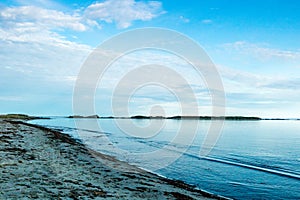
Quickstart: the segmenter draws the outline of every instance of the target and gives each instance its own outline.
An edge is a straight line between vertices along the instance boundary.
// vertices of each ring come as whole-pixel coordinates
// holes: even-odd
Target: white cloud
[[[66,29],[64,28],[71,29],[77,31],[83,31],[87,30],[87,26],[82,22],[82,18],[79,15],[75,14],[70,15],[56,10],[51,10],[38,7],[34,6],[22,6],[20,7],[9,7],[4,9],[0,11],[0,19],[2,23],[7,26],[11,26],[14,25],[19,28],[19,31],[25,30],[25,32],[29,28],[36,27],[40,27],[46,29],[56,29],[61,28]]]
[[[191,20],[183,16],[181,16],[179,17],[181,21],[185,23],[189,23],[190,21]]]
[[[120,28],[128,27],[135,20],[150,20],[160,14],[161,4],[157,2],[151,2],[119,1],[119,9],[115,8],[116,4],[112,5],[110,1],[104,1],[106,7],[100,11],[111,15],[104,17],[90,18],[87,14],[91,7],[66,12],[61,10],[67,10],[53,5],[48,7],[49,1],[45,0],[40,1],[38,0],[33,1],[35,6],[25,0],[19,1],[25,1],[24,6],[0,7],[0,58],[1,62],[0,67],[0,101],[4,102],[1,108],[4,111],[32,112],[37,111],[42,112],[48,109],[51,113],[62,112],[69,112],[71,106],[72,94],[72,87],[83,62],[92,50],[90,46],[70,41],[76,37],[76,32],[82,32],[95,27],[100,28],[99,23],[112,21]],[[56,111],[46,105],[52,105],[54,102],[61,102],[56,105],[56,108],[62,108]],[[25,103],[16,108],[14,101],[22,101],[27,98]],[[108,10],[113,6],[114,10]],[[94,6],[94,12],[97,12]]]
[[[96,102],[101,102],[101,106],[105,102],[110,105],[109,101],[112,97],[114,91],[115,97],[120,105],[123,102],[128,102],[127,94],[133,94],[135,101],[131,102],[134,106],[131,107],[134,114],[147,114],[151,107],[155,105],[159,105],[163,107],[167,116],[182,114],[179,108],[180,104],[185,108],[184,113],[185,114],[195,115],[196,111],[197,111],[193,97],[198,100],[202,114],[204,114],[203,106],[211,105],[211,97],[202,78],[192,66],[183,59],[173,54],[158,50],[151,50],[147,49],[147,50],[133,52],[122,56],[111,64],[99,81],[97,95],[102,96],[102,99]],[[123,113],[127,112],[127,107],[119,106],[118,111]],[[151,64],[156,65],[160,65],[159,72],[155,68],[148,66]],[[211,107],[204,112],[208,115],[211,110]],[[104,112],[100,105],[99,113]],[[136,85],[139,90],[134,90]],[[116,87],[118,92],[115,91]],[[180,97],[181,103],[178,98]]]
[[[18,96],[0,96],[0,101],[21,101],[24,99],[22,97]]]
[[[85,15],[87,18],[101,21],[105,21],[107,23],[116,23],[117,27],[122,28],[126,28],[130,26],[132,22],[136,20],[147,21],[152,19],[163,13],[162,10],[161,3],[156,1],[143,2],[141,1],[137,2],[133,0],[107,0],[100,3],[95,3],[87,7],[85,11]]]
[[[298,91],[294,92],[300,82],[300,78],[296,74],[293,76],[281,74],[280,76],[270,74],[266,75],[256,73],[252,73],[247,71],[234,69],[220,65],[218,65],[219,72],[222,77],[225,84],[225,89],[229,92],[237,92],[244,93],[242,92],[253,93],[257,93],[261,92],[264,93],[273,92],[281,98],[286,98],[282,96],[283,92],[290,92],[299,93]]]
[[[10,87],[12,87],[13,80],[18,80],[17,82],[22,81],[17,77],[23,77],[24,81],[32,82],[34,80],[39,82],[63,84],[69,84],[74,82],[74,78],[77,74],[83,61],[92,49],[86,46],[73,43],[68,44],[60,43],[55,44],[39,43],[33,44],[29,42],[17,42],[1,41],[0,39],[0,46],[5,47],[0,49],[0,58],[1,62],[0,73],[0,78],[10,83]]]
[[[75,14],[67,14],[59,11],[46,9],[33,6],[21,6],[19,7],[7,7],[0,10],[0,21],[1,25],[0,30],[0,40],[4,41],[7,45],[10,42],[16,42],[18,43],[23,42],[35,44],[44,44],[58,46],[64,46],[68,48],[87,48],[87,46],[68,41],[67,39],[60,34],[57,33],[57,30],[65,30],[84,31],[88,29],[90,21],[84,20],[79,15]]]
[[[161,3],[156,1],[144,2],[136,2],[133,0],[108,0],[101,3],[95,3],[81,10],[76,10],[71,13],[66,13],[61,11],[29,5],[24,6],[6,7],[0,8],[0,21],[1,25],[0,30],[0,40],[22,42],[36,42],[40,43],[44,42],[56,44],[57,43],[69,43],[69,41],[56,31],[64,31],[69,30],[82,32],[87,30],[92,27],[101,28],[99,23],[103,22],[110,23],[115,23],[120,28],[127,28],[136,20],[140,20],[145,21],[150,20],[162,13]]]
[[[203,19],[201,22],[201,23],[206,24],[211,24],[213,21],[210,19]]]
[[[225,49],[229,51],[233,51],[250,56],[263,60],[268,60],[273,58],[286,59],[300,59],[300,52],[298,51],[281,50],[281,49],[270,48],[265,44],[257,44],[251,43],[244,41],[236,41],[238,42],[224,44],[223,47],[225,47]]]
[[[238,114],[243,115],[270,117],[295,117],[296,113],[291,110],[288,111],[287,107],[297,107],[298,101],[300,97],[300,93],[297,89],[299,85],[300,80],[296,73],[294,76],[281,74],[280,76],[266,75],[239,70],[219,65],[218,68],[223,80],[226,96],[226,108],[229,115],[234,115]]]
[[[20,7],[9,7],[0,9],[0,21],[1,25],[0,30],[0,56],[1,64],[0,73],[2,78],[11,84],[9,87],[14,88],[14,85],[21,81],[18,77],[23,77],[23,81],[29,84],[33,80],[38,81],[40,85],[43,82],[54,82],[63,81],[64,83],[72,81],[63,77],[73,76],[78,70],[80,65],[85,57],[91,49],[89,46],[69,41],[64,37],[55,31],[59,29],[69,29],[77,31],[86,30],[87,26],[82,23],[80,18],[74,14],[70,15],[59,11],[40,8],[33,6],[22,6]],[[19,80],[15,84],[13,80]]]

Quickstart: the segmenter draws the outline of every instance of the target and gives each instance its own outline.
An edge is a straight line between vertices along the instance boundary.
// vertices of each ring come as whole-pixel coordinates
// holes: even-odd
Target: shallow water
[[[204,157],[199,154],[201,147],[212,121],[188,120],[165,120],[153,119],[137,120],[122,119],[118,120],[112,119],[77,119],[77,127],[73,119],[61,118],[53,118],[49,120],[34,120],[30,123],[43,125],[53,128],[60,129],[76,138],[80,139],[88,146],[103,153],[115,156],[120,159],[170,178],[179,179],[198,187],[209,192],[233,198],[242,199],[300,199],[300,121],[293,120],[277,121],[226,121],[218,141],[210,153]]]

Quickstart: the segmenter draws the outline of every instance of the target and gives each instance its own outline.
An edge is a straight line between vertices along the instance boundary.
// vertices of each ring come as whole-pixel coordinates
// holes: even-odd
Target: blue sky
[[[73,88],[80,68],[90,53],[102,42],[116,34],[137,28],[152,27],[160,27],[175,30],[189,36],[201,45],[216,65],[222,78],[226,95],[226,115],[260,116],[265,117],[300,117],[300,92],[298,88],[300,84],[300,2],[296,1],[270,0],[259,1],[251,0],[240,1],[228,0],[170,1],[172,0],[153,1],[115,0],[91,1],[74,1],[22,0],[8,1],[0,1],[0,113],[26,113],[36,115],[67,115],[72,114],[72,102]],[[110,102],[112,86],[122,75],[119,70],[130,66],[131,62],[136,62],[143,57],[143,62],[154,62],[158,63],[163,60],[163,64],[173,67],[178,71],[182,70],[182,75],[188,79],[194,90],[199,101],[199,113],[205,115],[210,113],[210,106],[209,95],[192,71],[187,70],[182,61],[160,52],[144,52],[144,54],[134,54],[123,58],[123,62],[115,62],[115,69],[110,70],[104,79],[108,84],[98,88],[96,95],[96,110],[99,115],[111,115]],[[167,115],[180,114],[176,100],[170,93],[158,87],[149,87],[137,92],[130,104],[131,114],[149,114],[152,106],[160,105],[164,108]],[[160,60],[153,61],[152,57],[160,57]]]

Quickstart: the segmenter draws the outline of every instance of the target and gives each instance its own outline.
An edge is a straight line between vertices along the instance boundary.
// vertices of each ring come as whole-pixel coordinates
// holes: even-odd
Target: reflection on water
[[[138,119],[134,120],[124,119],[117,120],[111,119],[78,119],[80,130],[76,130],[74,119],[55,118],[50,120],[37,120],[31,122],[38,124],[60,129],[74,137],[81,139],[86,145],[100,152],[115,156],[120,159],[150,170],[170,178],[181,179],[202,189],[225,196],[241,199],[248,198],[281,199],[286,198],[299,199],[300,195],[298,191],[300,187],[300,121],[226,121],[220,138],[208,157],[199,156],[200,149],[210,125],[211,121],[186,120]]]

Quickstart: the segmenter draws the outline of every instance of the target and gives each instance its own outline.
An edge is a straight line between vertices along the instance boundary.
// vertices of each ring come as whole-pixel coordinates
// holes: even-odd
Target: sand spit
[[[0,171],[1,175],[0,180],[0,199],[17,199],[28,198],[51,199],[142,199],[222,199],[222,198],[208,194],[180,181],[175,181],[166,179],[110,157],[99,153],[93,152],[72,138],[59,132],[20,121],[12,121],[0,120]]]

